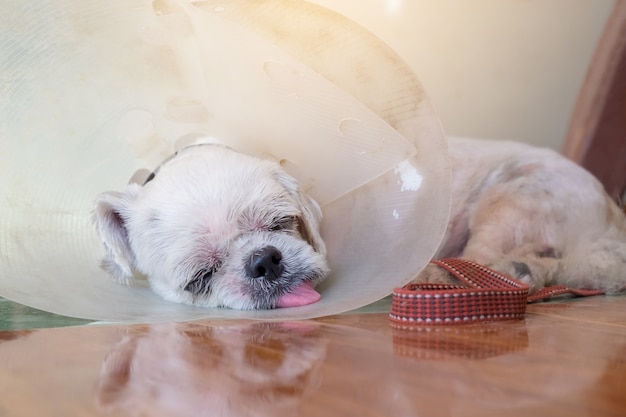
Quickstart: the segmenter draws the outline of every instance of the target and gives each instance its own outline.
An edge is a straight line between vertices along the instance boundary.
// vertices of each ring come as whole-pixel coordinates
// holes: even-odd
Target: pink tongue
[[[318,292],[314,290],[312,284],[306,281],[296,288],[290,293],[283,295],[278,301],[276,307],[280,308],[301,306],[314,303],[320,300],[321,296]]]

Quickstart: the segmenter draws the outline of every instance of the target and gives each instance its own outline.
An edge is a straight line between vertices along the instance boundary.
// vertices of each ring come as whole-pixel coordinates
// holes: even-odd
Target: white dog
[[[105,192],[98,197],[93,217],[108,254],[102,265],[120,282],[128,282],[133,276],[146,275],[154,291],[167,300],[204,306],[246,309],[297,306],[316,302],[320,296],[311,288],[328,273],[324,244],[319,233],[320,209],[276,163],[250,157],[218,145],[197,145],[186,148],[162,164],[144,185],[130,184],[124,192]],[[461,257],[472,260],[527,282],[532,290],[558,284],[576,288],[598,289],[611,293],[626,290],[626,217],[590,173],[555,152],[518,143],[450,138],[449,145],[453,168],[451,221],[437,257]],[[416,279],[422,282],[450,282],[451,276],[439,268],[429,265]]]
[[[449,151],[453,167],[452,190],[452,212],[446,235],[436,257],[460,257],[480,263],[526,282],[533,291],[549,285],[563,285],[573,288],[597,289],[610,293],[626,290],[626,216],[605,192],[602,185],[587,171],[553,151],[513,142],[450,138]],[[419,274],[418,282],[450,282],[448,273],[432,265]]]
[[[262,309],[304,305],[317,301],[320,296],[312,287],[326,276],[328,269],[325,257],[326,249],[319,233],[321,211],[317,203],[300,191],[297,182],[283,171],[277,163],[247,156],[220,145],[204,144],[187,147],[163,163],[144,185],[131,184],[122,192],[105,192],[97,198],[93,218],[98,232],[108,253],[102,265],[118,282],[127,283],[134,277],[145,275],[153,290],[167,300],[210,307],[227,307],[241,309]]]

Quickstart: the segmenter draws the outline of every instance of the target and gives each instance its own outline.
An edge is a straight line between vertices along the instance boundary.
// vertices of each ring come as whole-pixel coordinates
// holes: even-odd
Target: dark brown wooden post
[[[617,199],[621,199],[626,191],[626,0],[618,0],[596,49],[575,106],[563,150],[564,154],[590,171],[603,183],[609,194]]]

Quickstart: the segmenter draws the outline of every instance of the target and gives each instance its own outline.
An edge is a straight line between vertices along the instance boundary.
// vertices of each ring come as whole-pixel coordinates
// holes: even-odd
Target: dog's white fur
[[[573,288],[598,289],[610,293],[626,290],[626,216],[605,192],[601,184],[586,170],[553,151],[513,142],[449,138],[449,149],[453,169],[451,218],[443,243],[435,257],[460,257],[472,260],[527,282],[533,290],[552,285],[563,285]],[[427,282],[450,282],[447,273],[434,266],[428,266],[416,281]]]
[[[118,282],[127,283],[134,278],[146,276],[152,289],[167,300],[210,307],[227,307],[241,309],[273,308],[280,296],[291,291],[305,281],[316,283],[329,272],[325,259],[326,248],[319,233],[321,211],[318,204],[300,190],[296,181],[285,173],[277,163],[244,155],[223,146],[206,144],[187,147],[162,164],[153,179],[144,185],[130,184],[123,192],[104,192],[97,199],[92,219],[107,251],[103,266]],[[279,250],[281,269],[270,279],[249,276],[245,269],[252,256],[269,247]]]
[[[124,192],[105,192],[98,197],[93,218],[108,253],[103,265],[119,282],[127,282],[134,277],[146,275],[153,290],[167,300],[212,307],[220,306],[243,309],[275,307],[280,296],[291,291],[304,281],[318,282],[326,275],[325,247],[318,230],[322,212],[314,201],[299,190],[297,182],[280,168],[279,164],[246,156],[219,145],[205,145],[186,148],[161,166],[154,179],[143,186],[131,183]],[[461,257],[472,260],[527,282],[532,290],[551,285],[564,285],[574,288],[598,289],[610,293],[626,290],[626,217],[591,174],[553,151],[511,142],[451,138],[448,143],[453,169],[451,219],[443,242],[435,257]],[[252,279],[246,272],[245,264],[256,251],[267,246],[276,247],[282,254],[285,272],[276,280]],[[450,282],[452,278],[439,268],[429,266],[416,279],[421,282]]]

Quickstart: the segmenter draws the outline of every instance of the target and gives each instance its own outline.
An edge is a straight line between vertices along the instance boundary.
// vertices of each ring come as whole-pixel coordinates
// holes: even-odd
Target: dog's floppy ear
[[[326,248],[324,243],[320,234],[320,224],[322,217],[322,212],[317,202],[312,198],[301,191],[298,182],[292,177],[281,171],[278,176],[278,180],[285,188],[297,201],[302,214],[298,218],[298,228],[302,238],[308,242],[316,252],[326,256]]]
[[[97,197],[92,215],[93,222],[107,252],[102,264],[103,268],[112,275],[115,280],[121,283],[128,284],[134,275],[134,255],[130,247],[129,239],[126,226],[131,214],[131,204],[138,194],[141,188],[138,184],[130,184],[124,192],[104,192]]]
[[[326,255],[326,248],[323,240],[320,234],[320,224],[322,217],[322,212],[317,202],[309,196],[299,191],[298,198],[302,211],[302,215],[298,220],[298,225],[300,233],[307,242],[313,247],[315,251],[323,255]]]

